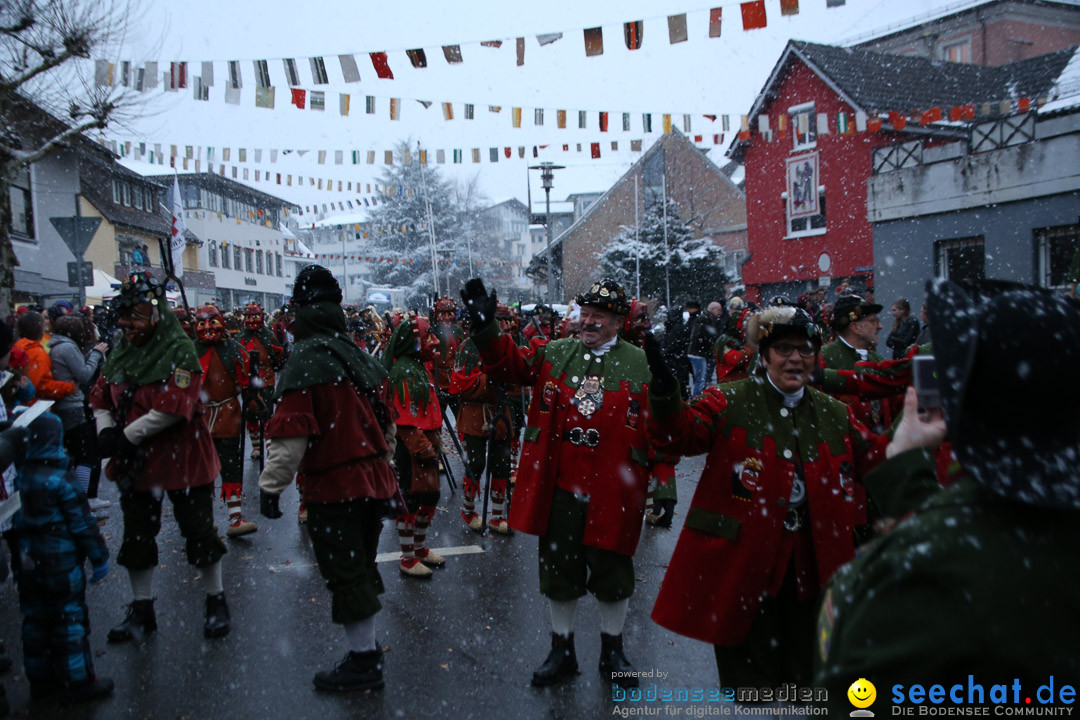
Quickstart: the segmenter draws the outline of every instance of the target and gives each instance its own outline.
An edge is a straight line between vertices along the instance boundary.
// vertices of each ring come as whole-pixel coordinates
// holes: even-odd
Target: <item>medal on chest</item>
[[[596,411],[602,407],[603,403],[602,376],[587,376],[584,380],[571,399],[571,403],[576,407],[579,414],[586,418],[590,418]]]

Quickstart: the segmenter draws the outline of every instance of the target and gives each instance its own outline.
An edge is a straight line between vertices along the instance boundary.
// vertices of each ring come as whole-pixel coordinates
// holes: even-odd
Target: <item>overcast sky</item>
[[[201,73],[201,61],[215,61],[215,82],[208,102],[194,102],[190,89],[176,94],[151,90],[141,119],[105,132],[109,139],[225,148],[243,148],[328,150],[328,166],[317,166],[315,151],[272,167],[267,156],[250,167],[325,178],[375,182],[381,165],[333,166],[333,150],[377,150],[377,160],[400,139],[432,149],[464,149],[466,164],[442,166],[451,176],[466,179],[477,175],[483,192],[493,201],[526,196],[526,162],[517,158],[517,146],[550,145],[540,158],[569,166],[557,176],[553,199],[573,192],[604,191],[639,155],[629,151],[630,139],[643,139],[646,149],[661,131],[661,113],[672,112],[678,127],[683,113],[693,113],[691,134],[713,135],[721,129],[702,114],[731,114],[733,126],[749,108],[789,38],[837,44],[954,4],[940,0],[851,0],[843,7],[826,9],[825,0],[802,0],[799,15],[780,17],[779,0],[766,0],[768,28],[743,32],[737,3],[724,3],[722,38],[708,38],[709,4],[696,0],[620,0],[616,2],[557,0],[513,4],[502,0],[419,0],[379,3],[333,0],[302,4],[282,1],[190,0],[184,3],[145,0],[123,48],[115,48],[110,59],[157,60],[165,70],[169,60],[188,60],[191,76]],[[302,86],[311,90],[310,56],[324,56],[330,79],[324,112],[292,108],[281,57],[296,57]],[[277,94],[274,110],[255,108],[252,60],[266,58]],[[344,199],[352,196],[252,183],[257,187],[300,204]],[[224,103],[227,60],[240,60],[245,80],[240,107]],[[604,55],[586,58],[581,28],[600,25],[604,31]],[[644,19],[643,47],[631,53],[623,43],[622,22]],[[688,41],[669,45],[666,15],[687,12]],[[344,83],[336,56],[356,52],[361,82]],[[377,79],[367,52],[386,50],[396,79]],[[424,47],[429,67],[412,69],[404,50]],[[460,43],[464,62],[449,66],[439,46]],[[489,163],[489,147],[515,147],[513,159]],[[514,37],[526,36],[525,63],[517,68]],[[555,109],[568,109],[570,130],[555,129]],[[353,95],[349,117],[339,116],[339,92]],[[536,34],[565,32],[560,41],[540,47]],[[389,98],[402,98],[401,119],[390,121]],[[610,112],[610,132],[598,131],[598,111]],[[602,141],[602,159],[589,159],[588,142]],[[454,102],[455,120],[444,121],[440,102]],[[643,133],[641,113],[653,112],[653,134]],[[522,128],[512,128],[510,109],[522,106]],[[586,131],[576,129],[576,110],[588,110]],[[376,96],[376,115],[364,113],[365,95]],[[476,120],[463,120],[463,103],[475,103]],[[630,133],[621,131],[622,112],[632,112]],[[544,108],[544,127],[534,126],[534,108]],[[481,148],[482,164],[473,165],[469,157],[471,148]],[[480,40],[504,40],[500,49],[479,46]],[[721,163],[724,146],[710,152]],[[489,113],[488,105],[501,105],[500,114]],[[611,152],[610,141],[619,141],[619,152]],[[428,110],[415,100],[433,101]]]

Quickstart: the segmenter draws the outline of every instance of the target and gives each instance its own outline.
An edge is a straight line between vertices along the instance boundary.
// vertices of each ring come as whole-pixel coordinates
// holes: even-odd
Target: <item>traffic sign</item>
[[[71,287],[86,287],[94,285],[93,272],[93,263],[89,261],[83,262],[67,262],[68,284]]]
[[[87,217],[75,216],[73,217],[51,217],[50,221],[62,239],[76,257],[81,259],[101,223],[101,217]]]

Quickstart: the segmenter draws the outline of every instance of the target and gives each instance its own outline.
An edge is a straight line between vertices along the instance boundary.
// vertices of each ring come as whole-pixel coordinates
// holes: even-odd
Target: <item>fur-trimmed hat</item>
[[[614,280],[605,278],[592,285],[588,291],[578,295],[574,300],[581,306],[593,306],[613,313],[617,315],[628,315],[631,308],[629,300],[623,287]]]
[[[780,337],[804,337],[820,348],[822,341],[821,329],[805,311],[799,308],[790,306],[771,306],[751,317],[746,327],[746,340],[751,346],[763,351]]]

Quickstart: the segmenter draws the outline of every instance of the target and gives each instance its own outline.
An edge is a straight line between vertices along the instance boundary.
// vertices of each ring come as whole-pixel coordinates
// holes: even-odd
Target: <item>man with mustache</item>
[[[540,591],[549,598],[552,624],[551,651],[531,679],[534,686],[549,686],[578,674],[573,632],[578,599],[590,591],[599,601],[601,633],[600,673],[604,680],[626,687],[638,686],[638,677],[623,652],[622,630],[634,583],[633,557],[641,532],[648,475],[648,443],[645,432],[649,372],[643,351],[617,336],[631,308],[624,289],[613,280],[601,280],[575,299],[581,307],[580,339],[558,339],[526,351],[518,347],[511,336],[499,332],[496,295],[489,294],[479,279],[470,280],[462,294],[471,318],[471,336],[480,354],[483,370],[491,379],[531,387],[533,396],[524,433],[523,451],[509,521],[510,528],[539,537]]]

